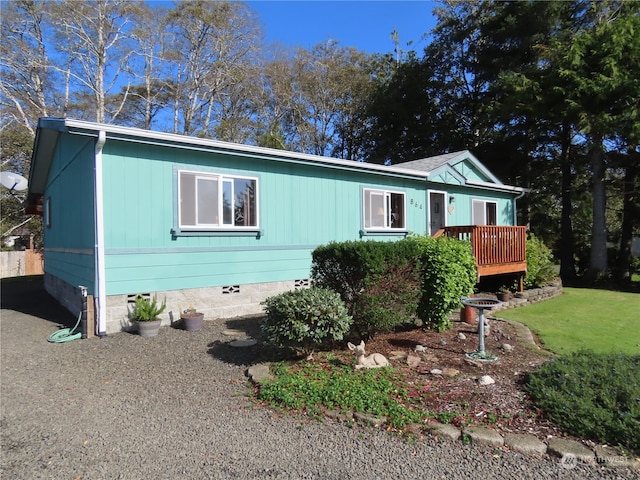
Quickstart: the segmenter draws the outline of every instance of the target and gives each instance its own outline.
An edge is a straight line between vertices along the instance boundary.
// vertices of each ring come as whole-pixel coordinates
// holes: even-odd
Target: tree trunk
[[[607,270],[607,255],[606,206],[606,200],[604,180],[605,163],[602,142],[602,134],[596,132],[593,136],[593,144],[590,154],[593,179],[593,219],[591,240],[590,265],[587,277],[588,281],[596,281],[600,280]]]
[[[620,248],[616,271],[616,280],[622,283],[629,283],[631,279],[631,263],[632,259],[631,246],[633,234],[635,195],[636,197],[635,185],[638,172],[638,161],[632,158],[628,163],[625,172],[623,198],[623,212],[620,244]]]
[[[572,199],[571,192],[573,180],[572,174],[570,154],[570,127],[567,121],[564,121],[562,126],[561,151],[560,165],[562,178],[561,182],[562,194],[561,200],[562,204],[561,221],[560,262],[560,275],[563,281],[570,281],[575,279],[576,275],[576,270],[574,254],[574,236],[572,224]]]

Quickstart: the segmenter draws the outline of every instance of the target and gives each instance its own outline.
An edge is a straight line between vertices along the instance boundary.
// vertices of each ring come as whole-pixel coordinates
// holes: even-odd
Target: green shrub
[[[525,388],[535,404],[543,410],[551,421],[570,434],[613,445],[621,445],[640,453],[640,374],[640,355],[610,354],[598,354],[588,351],[581,351],[546,363],[529,375]]]
[[[544,286],[556,276],[553,267],[554,266],[552,252],[543,242],[532,234],[530,234],[526,243],[526,250],[527,272],[524,281],[524,288],[536,288]]]
[[[314,350],[323,346],[326,342],[342,340],[351,327],[352,321],[343,302],[338,294],[328,289],[312,287],[308,289],[298,289],[267,298],[263,303],[267,316],[261,326],[269,341],[279,346],[295,348],[307,354],[311,354]]]
[[[335,242],[316,248],[312,254],[312,278],[314,285],[327,288],[339,293],[354,321],[353,330],[361,337],[369,337],[381,332],[391,330],[399,325],[408,323],[414,319],[419,296],[420,282],[417,266],[418,251],[415,242],[402,240],[395,242],[359,241]]]
[[[418,315],[427,327],[439,331],[443,331],[451,326],[451,322],[448,317],[449,312],[461,305],[460,301],[461,297],[470,295],[473,291],[477,278],[476,266],[472,251],[470,242],[444,237],[435,238],[420,236],[412,236],[411,240],[416,242],[420,248],[420,269],[422,276],[422,293],[418,308]]]

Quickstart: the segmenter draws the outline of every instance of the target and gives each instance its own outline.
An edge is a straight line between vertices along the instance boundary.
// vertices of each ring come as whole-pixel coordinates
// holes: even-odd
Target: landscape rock
[[[353,416],[358,422],[376,427],[379,427],[386,423],[387,418],[383,416],[380,417],[364,413],[358,412],[354,412]]]
[[[507,446],[511,449],[525,454],[542,455],[546,453],[547,445],[532,435],[524,434],[507,434],[504,439]]]
[[[414,352],[419,353],[423,353],[427,352],[427,348],[425,346],[421,345],[416,345],[414,349]]]
[[[563,458],[572,457],[586,463],[592,463],[594,460],[594,453],[582,443],[572,440],[560,438],[551,438],[548,443],[547,453]]]
[[[507,343],[503,343],[505,344],[502,344],[502,350],[505,352],[512,352],[514,348],[513,346]]]
[[[439,369],[435,368],[430,371],[431,374],[436,375],[442,375],[443,373],[441,369]]]
[[[414,368],[418,366],[421,362],[421,358],[417,356],[413,355],[408,355],[407,358],[407,365],[410,367]]]
[[[445,368],[442,370],[442,374],[445,376],[450,377],[454,377],[458,375],[459,374],[459,370],[451,368]]]
[[[264,381],[271,380],[273,379],[273,375],[271,374],[269,366],[264,364],[258,364],[252,366],[247,369],[246,374],[249,378],[252,383],[258,384]]]
[[[463,433],[469,436],[472,442],[481,445],[485,445],[497,447],[501,447],[504,445],[504,441],[503,437],[494,430],[488,428],[482,427],[469,427],[471,428],[464,429]]]
[[[467,337],[466,336],[464,333],[460,332],[459,334],[458,332],[458,339],[461,340],[466,340]]]
[[[493,384],[495,384],[495,380],[490,376],[488,375],[484,375],[478,379],[478,384],[482,386],[487,386]]]
[[[436,422],[431,422],[426,424],[425,429],[435,436],[442,436],[454,441],[458,440],[461,436],[461,431],[457,428],[451,425],[447,424],[443,424]]]

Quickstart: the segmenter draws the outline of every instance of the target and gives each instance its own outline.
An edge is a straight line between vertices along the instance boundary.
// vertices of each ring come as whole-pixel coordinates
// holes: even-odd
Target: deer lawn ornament
[[[354,369],[358,370],[364,368],[376,368],[389,366],[389,362],[386,357],[378,353],[374,353],[368,356],[365,353],[365,344],[363,340],[357,346],[349,342],[347,347],[352,351],[354,351],[357,357],[357,363]]]

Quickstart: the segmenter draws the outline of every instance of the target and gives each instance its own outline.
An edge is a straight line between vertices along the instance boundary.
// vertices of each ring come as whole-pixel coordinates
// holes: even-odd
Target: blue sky
[[[353,47],[368,53],[388,53],[394,51],[390,33],[395,29],[399,34],[401,49],[421,51],[427,45],[426,41],[420,39],[435,26],[435,19],[432,14],[433,9],[438,6],[438,2],[421,0],[411,1],[378,1],[368,0],[352,1],[259,0],[245,2],[258,14],[268,42],[277,42],[287,46],[309,48],[328,39],[337,40],[342,47]],[[414,43],[407,47],[409,41]]]

